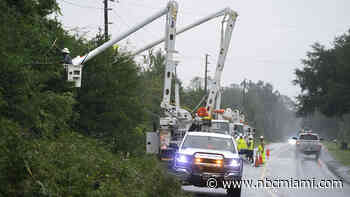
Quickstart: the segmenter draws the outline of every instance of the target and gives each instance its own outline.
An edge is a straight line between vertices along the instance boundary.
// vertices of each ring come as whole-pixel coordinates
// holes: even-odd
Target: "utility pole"
[[[104,34],[105,40],[108,40],[108,25],[111,24],[113,24],[108,21],[108,11],[111,11],[112,9],[113,8],[108,8],[108,1],[115,2],[115,0],[105,0],[103,1],[104,3]],[[119,2],[118,0],[117,3]]]
[[[110,0],[104,0],[104,36],[106,41],[108,38],[108,23],[109,25],[108,20],[108,1]]]
[[[246,93],[246,79],[244,79],[243,84],[242,100],[242,105],[243,111],[245,111],[245,107]]]
[[[208,70],[207,69],[209,62],[208,63],[208,58],[209,54],[205,54],[205,73],[204,82],[204,86],[205,96],[207,93],[207,76]]]

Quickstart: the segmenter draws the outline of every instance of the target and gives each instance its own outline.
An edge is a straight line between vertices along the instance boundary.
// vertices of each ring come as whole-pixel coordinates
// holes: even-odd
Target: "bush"
[[[35,139],[30,143],[25,143],[22,136],[18,134],[21,132],[13,132],[16,125],[8,123],[7,128],[13,127],[11,132],[2,132],[1,151],[2,158],[0,164],[0,170],[2,173],[0,179],[2,183],[0,192],[8,196],[129,196],[184,196],[180,183],[170,176],[166,172],[156,158],[146,155],[138,158],[122,159],[122,157],[111,153],[95,140],[74,132],[67,132],[59,134],[57,137]]]

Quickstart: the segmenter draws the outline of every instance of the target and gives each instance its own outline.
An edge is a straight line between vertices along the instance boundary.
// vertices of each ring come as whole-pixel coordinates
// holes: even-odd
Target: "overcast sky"
[[[234,83],[239,83],[246,78],[255,82],[259,80],[269,82],[279,91],[283,94],[294,97],[300,92],[299,88],[292,85],[294,77],[294,70],[301,67],[300,59],[304,58],[306,53],[315,41],[329,46],[334,38],[350,29],[350,0],[178,0],[179,8],[177,27],[178,29],[185,25],[193,22],[200,18],[208,15],[228,6],[235,10],[239,15],[233,34],[222,78],[222,84],[227,85]],[[179,59],[178,76],[187,84],[194,76],[204,76],[204,57],[206,53],[210,54],[209,75],[213,76],[217,60],[220,37],[220,27],[221,17],[202,25],[177,37],[176,44],[176,49],[179,53]],[[79,27],[81,32],[88,32],[87,36],[93,36],[97,32],[99,27],[104,28],[103,5],[103,0],[58,0],[62,14],[59,18],[67,29]],[[166,6],[167,0],[118,0],[108,3],[112,9],[109,13],[110,22],[109,31],[113,38]],[[165,17],[163,17],[127,38],[133,49],[138,49],[155,40],[164,36],[164,29]],[[125,44],[126,40],[120,43]]]

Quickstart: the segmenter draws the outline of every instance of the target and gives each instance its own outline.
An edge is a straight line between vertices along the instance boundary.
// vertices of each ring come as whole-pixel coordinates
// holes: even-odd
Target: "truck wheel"
[[[241,188],[231,188],[227,189],[227,197],[240,197],[241,195]]]

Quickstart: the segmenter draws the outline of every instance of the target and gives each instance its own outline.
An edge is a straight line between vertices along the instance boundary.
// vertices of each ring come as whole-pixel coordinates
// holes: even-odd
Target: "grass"
[[[337,160],[341,163],[346,166],[350,166],[350,149],[344,150],[340,150],[339,146],[341,145],[330,142],[323,142],[323,146],[324,144],[328,150],[332,155]]]

